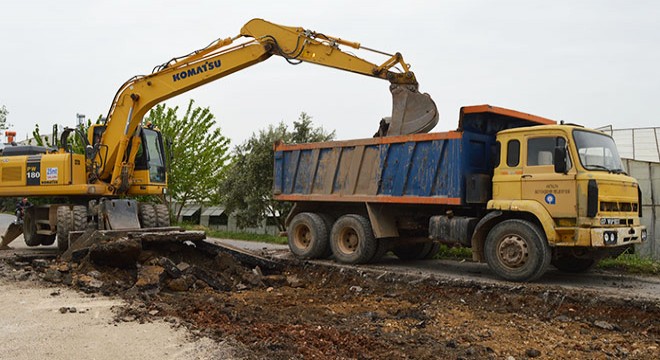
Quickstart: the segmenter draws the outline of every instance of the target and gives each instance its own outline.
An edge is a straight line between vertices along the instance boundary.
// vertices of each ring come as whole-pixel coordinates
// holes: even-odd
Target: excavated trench
[[[107,262],[94,257],[92,252],[68,262],[58,258],[19,255],[2,259],[0,275],[20,281],[32,279],[76,288],[87,293],[123,297],[130,305],[117,311],[117,320],[146,322],[161,318],[171,321],[174,326],[186,326],[196,334],[234,343],[238,355],[247,359],[328,359],[347,358],[370,359],[394,358],[425,359],[450,358],[476,359],[545,358],[551,359],[602,358],[660,359],[660,304],[651,300],[619,299],[598,296],[594,293],[531,285],[499,284],[488,285],[456,280],[441,280],[422,276],[366,271],[358,267],[341,268],[291,260],[246,256],[202,242],[142,244],[137,252],[130,244],[131,239],[122,238],[107,242],[112,249],[122,248],[130,261]]]

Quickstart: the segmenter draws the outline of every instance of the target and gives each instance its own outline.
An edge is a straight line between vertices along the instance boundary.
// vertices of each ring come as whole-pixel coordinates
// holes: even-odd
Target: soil
[[[652,300],[607,297],[591,292],[533,285],[475,283],[470,281],[436,279],[425,274],[403,275],[379,271],[367,271],[359,267],[338,268],[315,263],[278,260],[274,270],[241,263],[227,253],[213,254],[188,246],[178,244],[143,250],[134,268],[117,268],[96,264],[87,257],[75,263],[38,259],[28,262],[24,259],[8,259],[11,270],[0,273],[18,280],[37,278],[57,284],[66,284],[86,292],[121,296],[130,303],[117,314],[116,321],[149,322],[158,319],[177,319],[171,326],[186,326],[200,336],[236,344],[235,356],[247,359],[374,359],[392,358],[411,359],[506,359],[543,358],[547,359],[608,358],[660,359],[660,303]]]

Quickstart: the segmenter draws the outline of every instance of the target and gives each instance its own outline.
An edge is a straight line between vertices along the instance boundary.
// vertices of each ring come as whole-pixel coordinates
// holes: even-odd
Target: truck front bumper
[[[629,227],[597,228],[590,229],[591,244],[595,247],[614,247],[635,244],[639,244],[646,240],[646,230],[644,226],[631,226]]]

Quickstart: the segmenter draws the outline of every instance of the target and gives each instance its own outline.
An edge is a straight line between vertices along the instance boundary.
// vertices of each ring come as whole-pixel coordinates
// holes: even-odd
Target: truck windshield
[[[581,130],[574,130],[573,135],[580,161],[583,167],[588,170],[599,170],[619,173],[623,172],[622,164],[615,144],[613,139],[607,135]]]

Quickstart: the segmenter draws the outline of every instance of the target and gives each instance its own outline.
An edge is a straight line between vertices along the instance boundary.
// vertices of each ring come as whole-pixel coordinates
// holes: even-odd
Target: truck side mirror
[[[557,146],[554,150],[554,171],[557,173],[567,173],[567,155],[566,148],[562,146]]]

